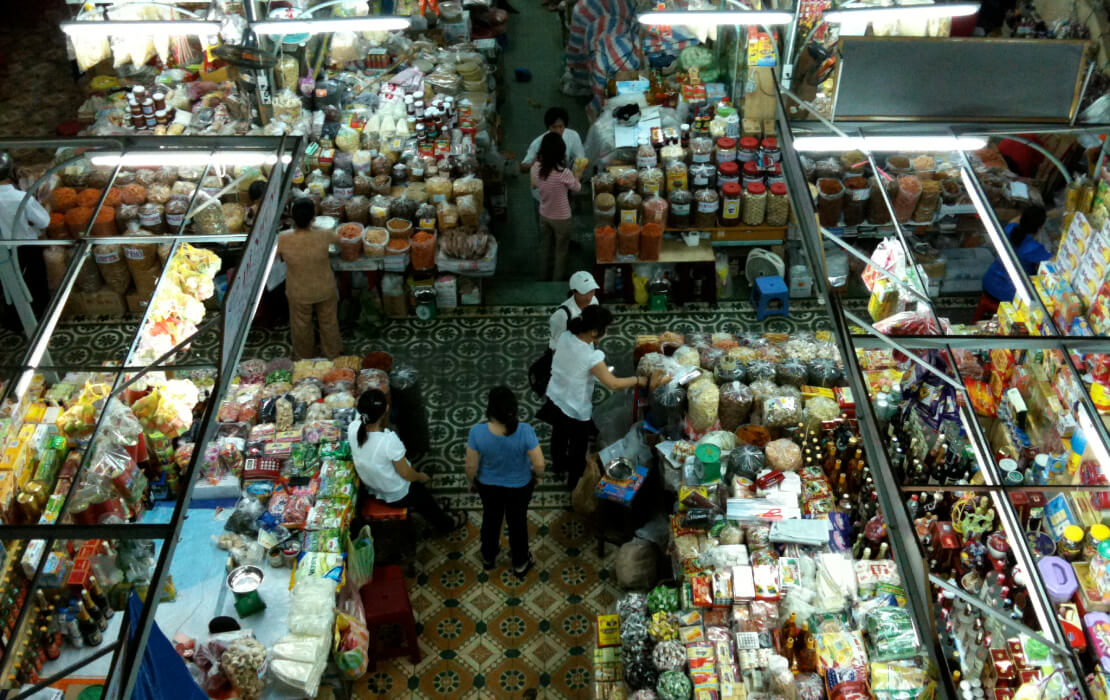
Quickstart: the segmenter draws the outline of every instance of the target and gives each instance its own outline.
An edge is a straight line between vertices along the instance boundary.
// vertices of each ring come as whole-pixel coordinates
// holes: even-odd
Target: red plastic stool
[[[359,522],[370,526],[374,538],[377,560],[381,565],[402,564],[408,573],[414,573],[413,558],[416,550],[411,544],[416,541],[416,535],[406,507],[396,507],[373,497],[368,496],[363,498],[359,508]]]
[[[403,506],[399,507],[392,506],[376,498],[366,498],[363,502],[360,509],[360,514],[365,521],[373,522],[407,520],[407,508]]]
[[[375,629],[384,625],[398,625],[405,640],[404,646],[388,650],[382,654],[382,659],[408,655],[413,664],[419,663],[422,657],[419,647],[415,621],[401,566],[375,567],[373,580],[361,588],[360,595],[366,615],[365,621],[373,645],[376,640]],[[378,654],[376,644],[371,648],[370,668],[375,668]]]

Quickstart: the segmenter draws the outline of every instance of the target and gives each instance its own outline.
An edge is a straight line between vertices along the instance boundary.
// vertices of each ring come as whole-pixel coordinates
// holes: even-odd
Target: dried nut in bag
[[[114,291],[120,294],[126,294],[131,284],[131,276],[127,265],[122,256],[121,246],[117,244],[106,244],[93,246],[93,255],[98,270],[106,285]]]

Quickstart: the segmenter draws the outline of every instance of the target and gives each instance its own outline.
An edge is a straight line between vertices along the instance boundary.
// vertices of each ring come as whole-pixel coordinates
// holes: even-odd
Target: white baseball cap
[[[600,288],[592,275],[588,272],[584,271],[577,271],[570,278],[569,285],[570,289],[580,294],[587,294]]]

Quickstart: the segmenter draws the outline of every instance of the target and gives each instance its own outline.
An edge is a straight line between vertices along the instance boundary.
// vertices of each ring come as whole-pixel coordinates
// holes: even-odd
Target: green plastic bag
[[[363,525],[357,537],[352,537],[348,543],[347,572],[347,577],[356,591],[360,589],[372,580],[375,560],[375,550],[371,531],[369,525]]]

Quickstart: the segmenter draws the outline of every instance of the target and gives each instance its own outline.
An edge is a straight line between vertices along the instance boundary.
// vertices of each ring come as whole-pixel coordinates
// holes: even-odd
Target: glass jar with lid
[[[754,182],[762,183],[764,181],[763,172],[759,166],[759,161],[753,160],[743,163],[742,172],[742,184],[745,188],[750,184]]]
[[[695,206],[694,226],[700,228],[714,228],[717,224],[717,214],[719,207],[719,196],[715,189],[705,189],[699,190],[694,193]]]
[[[767,194],[765,185],[761,183],[752,183],[747,187],[744,199],[743,214],[743,219],[745,224],[751,226],[756,226],[764,224],[767,202]]]
[[[767,201],[765,220],[765,224],[771,226],[782,226],[786,225],[789,215],[790,206],[787,194],[787,187],[785,183],[774,183],[770,185]]]
[[[775,164],[781,162],[781,152],[779,148],[777,138],[772,136],[764,138],[761,143],[761,151],[765,160]]]
[[[722,137],[717,140],[716,145],[717,163],[720,164],[726,162],[735,161],[737,157],[736,146],[736,140],[732,138]]]
[[[640,210],[642,202],[642,198],[634,192],[621,192],[616,199],[619,212],[619,223],[638,224],[640,220]]]
[[[822,178],[817,181],[818,193],[818,199],[817,206],[820,225],[829,228],[838,226],[840,221],[843,208],[844,188],[840,180],[832,178]]]
[[[719,217],[721,225],[729,227],[736,226],[740,223],[742,212],[742,189],[740,183],[729,182],[722,185],[720,203],[720,213]]]
[[[731,182],[736,183],[740,183],[739,170],[739,163],[735,161],[720,163],[718,169],[718,188],[722,187],[727,183]]]
[[[672,160],[666,164],[666,179],[667,191],[671,192],[679,190],[684,190],[688,188],[688,174],[686,164],[680,160]]]
[[[705,137],[695,137],[690,141],[691,163],[709,163],[711,159],[713,148],[713,141]]]
[[[646,137],[639,138],[636,163],[638,169],[653,168],[657,165],[657,154],[654,148]]]
[[[759,141],[756,137],[747,136],[741,138],[739,142],[739,150],[737,154],[737,159],[744,162],[756,160],[758,156]]]

